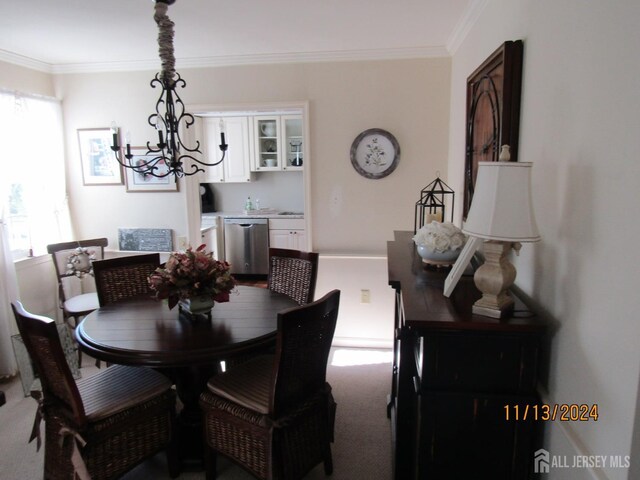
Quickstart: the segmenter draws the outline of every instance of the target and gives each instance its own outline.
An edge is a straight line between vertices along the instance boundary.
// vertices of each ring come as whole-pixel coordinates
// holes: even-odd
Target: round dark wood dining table
[[[152,298],[137,298],[103,306],[86,316],[74,331],[82,351],[97,359],[111,363],[152,367],[162,371],[175,382],[177,393],[183,407],[179,415],[179,428],[178,432],[183,461],[195,460],[201,465],[202,451],[201,413],[198,402],[199,397],[206,387],[207,380],[218,371],[219,361],[262,349],[275,344],[277,325],[277,313],[298,305],[288,297],[260,287],[239,286],[231,293],[229,302],[215,303],[210,319],[203,316],[192,318],[180,312],[177,306],[170,311],[166,301],[158,301]]]

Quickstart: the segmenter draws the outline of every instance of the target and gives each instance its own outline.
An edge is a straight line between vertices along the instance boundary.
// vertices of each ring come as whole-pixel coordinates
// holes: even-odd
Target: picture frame
[[[165,177],[156,177],[152,175],[137,172],[130,168],[126,168],[125,176],[126,178],[126,192],[178,192],[178,183],[174,175],[169,175]],[[156,154],[148,153],[148,148],[139,146],[137,147],[129,147],[132,155],[131,163],[135,165],[138,162],[146,162],[158,156]],[[169,168],[160,161],[157,165],[159,174],[165,173]]]
[[[449,297],[453,291],[459,280],[475,253],[482,244],[484,240],[478,237],[470,236],[469,237],[451,270],[445,280],[443,293],[445,297]]]
[[[111,147],[114,135],[118,135],[118,131],[113,132],[112,128],[88,128],[86,129],[77,129],[82,172],[84,186],[103,185],[123,185],[122,167],[118,162]]]
[[[399,163],[400,157],[400,147],[395,137],[389,132],[385,130],[377,128],[373,128],[364,131],[355,138],[350,149],[350,156],[352,165],[357,172],[366,178],[373,179],[379,179],[387,176],[393,172]]]
[[[498,161],[501,145],[510,145],[511,161],[518,161],[518,149],[523,57],[523,40],[506,41],[486,59],[467,79],[466,104],[466,135],[463,211],[463,220],[466,220],[474,193],[478,164],[482,161]]]

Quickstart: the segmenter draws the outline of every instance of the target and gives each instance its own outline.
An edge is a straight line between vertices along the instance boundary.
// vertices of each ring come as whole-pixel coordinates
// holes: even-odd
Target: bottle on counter
[[[245,211],[248,211],[246,212],[253,210],[253,206],[250,195],[248,197],[245,203]]]

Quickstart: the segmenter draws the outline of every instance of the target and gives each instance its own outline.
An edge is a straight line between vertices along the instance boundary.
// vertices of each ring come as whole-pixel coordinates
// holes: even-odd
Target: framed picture
[[[385,177],[394,171],[398,164],[400,159],[400,147],[396,139],[392,134],[385,130],[373,128],[364,131],[355,138],[351,146],[350,155],[352,165],[359,174],[367,178],[373,179],[377,179]]]
[[[168,175],[164,177],[156,177],[152,175],[138,172],[130,168],[126,168],[126,188],[127,192],[161,192],[165,191],[174,192],[178,191],[178,184],[174,175]],[[131,152],[133,155],[131,162],[133,165],[146,163],[154,159],[157,155],[148,153],[147,147],[131,147]],[[156,174],[161,175],[168,171],[168,167],[163,162],[159,162],[155,171]]]
[[[470,236],[467,241],[446,279],[445,279],[443,295],[449,298],[464,271],[475,253],[482,244],[484,240],[478,237]]]
[[[463,219],[466,219],[474,192],[478,166],[481,161],[498,161],[501,145],[510,145],[511,161],[518,161],[518,146],[523,54],[523,41],[506,41],[482,63],[467,79],[465,174],[464,183]]]
[[[83,185],[119,185],[123,184],[122,168],[116,159],[114,153],[111,149],[114,134],[110,128],[95,128],[93,129],[78,129],[78,136],[83,179]]]

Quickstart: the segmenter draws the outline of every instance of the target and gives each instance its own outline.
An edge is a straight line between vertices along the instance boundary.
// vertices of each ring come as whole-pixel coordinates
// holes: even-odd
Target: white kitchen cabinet
[[[212,252],[215,259],[219,259],[219,252],[220,252],[218,244],[218,229],[215,227],[211,227],[201,230],[201,243],[206,245],[206,252]]]
[[[250,117],[236,116],[238,117],[204,117],[203,122],[203,150],[206,163],[218,162],[223,153],[219,150],[221,126],[223,126],[228,147],[224,161],[220,164],[213,167],[204,167],[205,171],[200,178],[201,183],[245,183],[251,181],[251,158],[252,150],[249,127]]]
[[[306,251],[307,245],[304,219],[269,219],[269,245],[273,248],[280,248]]]
[[[283,157],[282,161],[283,169],[291,171],[302,170],[303,166],[303,140],[304,142],[302,115],[283,115],[281,118],[281,124],[283,140],[282,143]]]
[[[303,134],[303,128],[302,115],[261,115],[253,117],[253,144],[252,171],[260,172],[273,171],[302,170]]]
[[[252,160],[252,169],[255,171],[276,171],[281,170],[282,163],[281,159],[282,155],[282,146],[281,133],[280,116],[276,115],[261,115],[252,117],[253,123],[253,130],[254,152]]]

